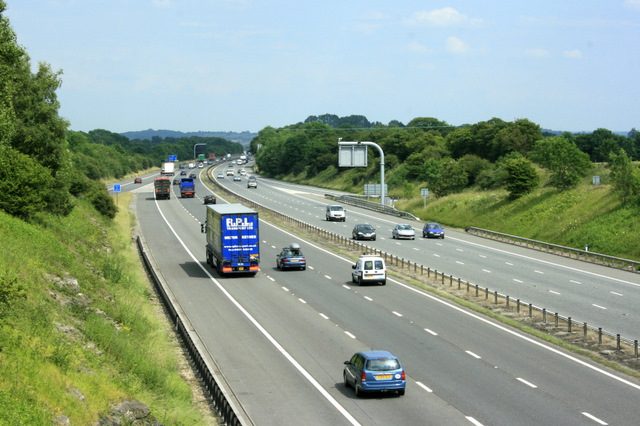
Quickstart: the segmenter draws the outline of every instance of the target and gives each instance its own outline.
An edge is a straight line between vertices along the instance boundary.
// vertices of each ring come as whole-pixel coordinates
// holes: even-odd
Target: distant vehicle
[[[156,200],[159,199],[170,199],[171,189],[171,182],[169,178],[164,176],[154,178],[154,192]]]
[[[400,396],[405,394],[406,386],[406,372],[399,359],[389,351],[377,350],[357,352],[349,360],[344,362],[343,379],[346,387],[353,387],[356,396],[360,396],[366,392],[395,392]]]
[[[247,181],[247,188],[257,188],[257,180],[255,176],[249,176],[248,180]]]
[[[260,259],[259,240],[259,218],[257,212],[241,204],[215,204],[206,206],[206,222],[202,226],[202,231],[206,233],[206,255],[207,263],[217,269],[220,274],[250,273],[254,275],[260,270],[259,263]]]
[[[376,241],[376,230],[372,225],[368,224],[356,224],[352,231],[352,238],[356,240],[369,240]]]
[[[233,177],[233,181],[242,181],[242,180],[241,176],[237,175],[236,175]]]
[[[180,182],[180,190],[181,198],[194,198],[195,194],[195,184],[193,179],[191,178],[182,178]]]
[[[392,239],[415,239],[415,231],[411,225],[407,224],[396,224],[392,231]]]
[[[241,169],[239,172],[239,173],[241,176],[245,176],[246,175],[246,171],[245,169]]]
[[[445,231],[443,227],[439,223],[435,222],[428,222],[424,224],[423,231],[423,238],[436,238],[445,239]]]
[[[199,162],[201,163],[198,163],[198,168],[203,168],[204,166],[203,162]]]
[[[244,164],[244,161],[240,159],[237,159],[236,162],[237,165],[241,165]]]
[[[218,173],[217,176],[218,179],[224,179],[225,175],[222,173]]]
[[[180,183],[180,179],[178,178],[174,178],[173,181],[173,185],[179,185]]]
[[[190,173],[189,176],[189,178],[194,179],[198,178],[196,177],[198,176],[194,173]]]
[[[181,176],[186,176],[187,174],[186,170],[182,170],[180,173]]]
[[[230,168],[229,167],[226,171],[226,175],[229,176],[234,176],[235,174],[234,169]]]
[[[141,184],[142,182],[142,178],[140,177],[135,177],[134,182],[134,184]]]
[[[306,270],[306,259],[302,252],[298,243],[292,243],[288,246],[283,248],[280,253],[276,257],[276,264],[277,268],[281,270],[288,269],[297,269]]]
[[[188,168],[191,169],[195,168],[195,163],[191,162],[188,164]]]
[[[384,259],[383,257],[372,255],[361,255],[352,267],[352,282],[361,285],[368,283],[378,283],[382,285],[386,285],[386,267]]]
[[[179,164],[179,169],[184,169],[186,168],[186,164],[182,163]]]
[[[163,162],[162,165],[161,172],[161,176],[173,176],[175,173],[175,163],[173,162]]]
[[[326,205],[326,221],[339,221],[346,222],[346,211],[343,206],[337,205]]]
[[[215,196],[213,195],[207,195],[203,198],[203,202],[206,206],[206,204],[216,204],[217,201]]]

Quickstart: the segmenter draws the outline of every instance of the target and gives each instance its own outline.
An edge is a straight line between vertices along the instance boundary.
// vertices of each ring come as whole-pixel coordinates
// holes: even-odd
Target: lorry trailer
[[[170,199],[171,189],[171,181],[169,177],[162,176],[154,178],[154,191],[156,199]]]
[[[182,198],[193,198],[195,195],[195,188],[194,179],[192,178],[182,178],[180,184],[180,193]]]

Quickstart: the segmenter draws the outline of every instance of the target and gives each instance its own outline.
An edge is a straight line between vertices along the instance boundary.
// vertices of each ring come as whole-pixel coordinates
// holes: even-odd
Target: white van
[[[382,257],[373,255],[361,255],[357,261],[352,267],[352,282],[361,285],[368,283],[377,283],[382,285],[386,285],[386,267],[384,259]]]
[[[326,205],[326,221],[342,221],[342,222],[346,221],[346,211],[343,206],[337,205]]]

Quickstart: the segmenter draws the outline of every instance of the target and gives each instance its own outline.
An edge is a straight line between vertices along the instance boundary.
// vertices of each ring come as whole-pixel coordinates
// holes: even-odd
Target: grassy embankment
[[[119,195],[120,212],[114,224],[105,220],[81,201],[69,217],[40,217],[37,224],[26,223],[0,212],[0,290],[0,333],[0,424],[49,425],[61,416],[66,416],[72,424],[93,424],[123,400],[138,400],[150,407],[151,413],[163,424],[202,424],[207,422],[194,403],[191,388],[181,376],[179,364],[180,353],[140,265],[139,258],[131,243],[132,216],[127,207],[131,194]],[[16,296],[18,287],[24,290],[24,298]],[[11,299],[8,305],[3,302],[3,296]]]
[[[542,187],[517,200],[509,200],[505,190],[485,191],[470,190],[440,198],[429,200],[423,209],[423,199],[419,196],[420,188],[427,184],[408,182],[401,188],[390,186],[391,195],[400,198],[396,205],[398,209],[408,211],[420,218],[438,221],[446,225],[461,228],[473,226],[582,249],[587,245],[591,251],[632,259],[640,260],[640,208],[636,206],[623,206],[608,184],[592,186],[590,174],[575,189],[559,191],[549,187]],[[311,179],[303,175],[284,177],[288,180],[357,193],[362,193],[362,186],[353,184],[355,174],[353,169],[338,175],[335,168],[331,167]],[[606,183],[609,171],[602,166],[597,166],[592,173],[602,176],[602,181]]]

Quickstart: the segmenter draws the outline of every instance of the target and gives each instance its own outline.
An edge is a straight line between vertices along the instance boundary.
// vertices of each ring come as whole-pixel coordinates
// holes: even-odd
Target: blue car
[[[399,395],[404,395],[406,387],[406,372],[398,358],[390,352],[382,350],[374,350],[372,351],[364,351],[355,353],[350,360],[344,362],[343,378],[346,387],[353,387],[355,392],[356,396],[360,396],[364,393],[369,392],[395,392]]]
[[[291,243],[288,247],[284,247],[280,253],[276,257],[276,265],[277,269],[281,270],[290,269],[297,269],[306,270],[306,259],[304,255],[301,250],[300,245],[296,243]]]
[[[444,239],[445,235],[445,231],[443,227],[439,223],[433,222],[426,222],[423,228],[423,238],[437,238]]]

